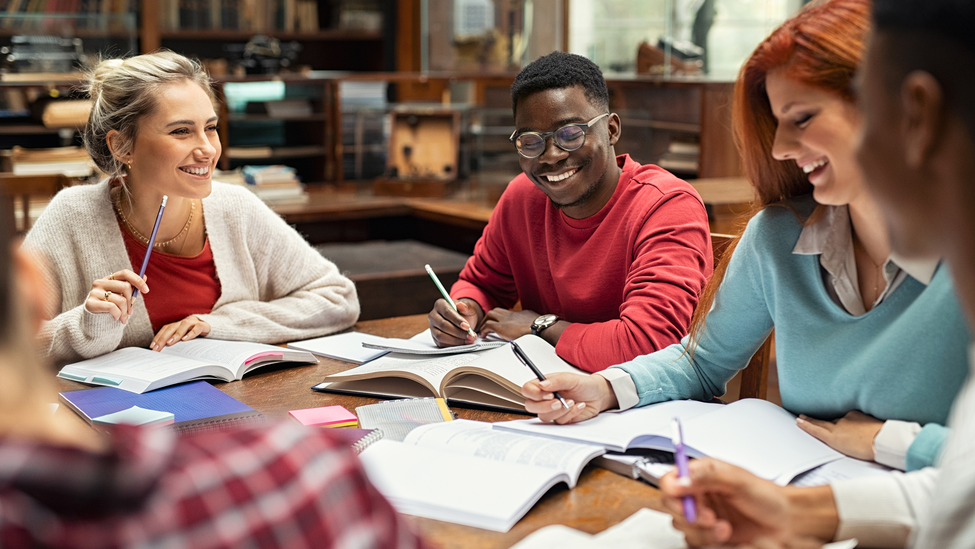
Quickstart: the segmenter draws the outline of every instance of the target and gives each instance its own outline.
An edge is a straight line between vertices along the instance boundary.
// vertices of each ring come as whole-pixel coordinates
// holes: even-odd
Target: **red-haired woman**
[[[865,187],[852,145],[859,125],[852,96],[852,79],[863,52],[870,7],[868,0],[834,0],[809,7],[777,29],[758,46],[741,71],[734,95],[734,127],[748,177],[757,191],[757,208],[733,251],[717,269],[700,302],[690,333],[682,342],[592,376],[554,375],[546,382],[531,381],[523,387],[527,408],[549,422],[568,423],[590,418],[605,409],[634,407],[672,399],[707,399],[724,394],[727,382],[739,371],[774,328],[780,393],[784,407],[799,415],[799,426],[847,455],[909,470],[933,464],[946,433],[944,426],[951,403],[967,372],[966,351],[970,337],[947,270],[936,261],[906,262],[891,254],[879,207]],[[575,402],[566,412],[552,397],[552,390]]]

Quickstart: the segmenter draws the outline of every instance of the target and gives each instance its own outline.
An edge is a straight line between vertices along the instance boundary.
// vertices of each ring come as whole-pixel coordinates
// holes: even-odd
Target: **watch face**
[[[546,314],[548,315],[543,315],[537,318],[536,319],[533,324],[539,328],[546,328],[554,324],[558,319],[557,315],[551,314]]]

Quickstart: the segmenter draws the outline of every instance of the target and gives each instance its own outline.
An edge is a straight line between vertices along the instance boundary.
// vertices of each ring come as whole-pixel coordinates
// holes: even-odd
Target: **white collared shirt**
[[[832,300],[853,316],[860,316],[866,313],[859,287],[852,235],[852,227],[848,207],[844,206],[826,206],[824,215],[814,223],[803,228],[792,253],[802,255],[820,255],[820,264],[823,270],[823,279],[827,292]],[[883,265],[883,275],[886,285],[871,307],[877,306],[899,286],[908,275],[925,285],[929,284],[939,263],[938,259],[907,260],[892,252]]]

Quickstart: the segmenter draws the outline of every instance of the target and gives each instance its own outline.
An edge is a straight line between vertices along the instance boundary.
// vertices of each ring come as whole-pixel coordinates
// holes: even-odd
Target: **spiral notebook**
[[[264,423],[266,417],[203,380],[185,384],[172,386],[150,392],[139,394],[112,387],[103,387],[59,393],[60,400],[89,423],[95,418],[138,406],[143,409],[170,412],[174,415],[174,423],[169,427],[181,432],[194,432],[246,426]]]
[[[329,430],[329,433],[349,444],[354,453],[358,454],[377,441],[385,437],[382,429],[337,428]]]

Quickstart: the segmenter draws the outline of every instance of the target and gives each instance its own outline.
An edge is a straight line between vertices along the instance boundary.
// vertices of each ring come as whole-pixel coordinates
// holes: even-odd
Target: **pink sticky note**
[[[355,425],[358,417],[342,406],[336,405],[323,407],[295,410],[290,411],[289,414],[296,420],[303,425],[308,426],[321,426],[325,427]]]

